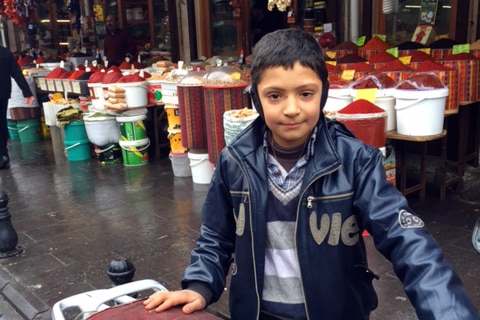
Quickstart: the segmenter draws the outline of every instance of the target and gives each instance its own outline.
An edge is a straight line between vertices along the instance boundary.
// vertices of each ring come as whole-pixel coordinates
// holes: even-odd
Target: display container
[[[219,154],[225,146],[223,123],[223,116],[226,111],[237,109],[247,108],[251,105],[249,96],[246,92],[249,83],[245,78],[242,70],[232,66],[218,66],[211,69],[207,75],[205,83],[203,87],[207,136],[207,143],[210,161],[215,164]]]

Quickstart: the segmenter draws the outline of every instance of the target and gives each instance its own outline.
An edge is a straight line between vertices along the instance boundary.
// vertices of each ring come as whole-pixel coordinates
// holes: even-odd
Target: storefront
[[[455,1],[420,0],[375,2],[366,0],[344,2],[332,1],[291,1],[289,7],[274,6],[272,12],[267,9],[267,1],[211,1],[193,0],[181,2],[170,0],[107,0],[101,3],[79,4],[79,9],[72,4],[52,3],[35,11],[35,23],[27,34],[35,49],[66,54],[91,52],[94,48],[103,46],[106,15],[117,14],[119,26],[129,32],[135,39],[138,52],[149,60],[141,66],[132,64],[115,70],[116,79],[92,81],[94,72],[85,72],[77,76],[70,64],[69,73],[53,77],[49,70],[39,70],[35,65],[25,70],[35,77],[38,92],[44,96],[60,96],[61,100],[43,103],[43,107],[63,108],[63,102],[91,112],[104,111],[115,117],[132,109],[145,108],[149,111],[137,116],[152,119],[153,129],[147,138],[132,140],[141,145],[128,147],[153,148],[156,159],[160,154],[160,148],[170,143],[170,150],[185,157],[189,149],[206,150],[212,164],[225,144],[222,120],[226,111],[251,107],[244,90],[248,85],[249,60],[239,59],[241,51],[245,58],[262,34],[280,28],[302,28],[316,37],[325,51],[331,85],[325,111],[326,116],[334,117],[343,105],[358,100],[357,82],[366,79],[369,84],[387,80],[389,87],[365,87],[378,90],[368,98],[387,111],[386,133],[377,147],[386,151],[386,140],[394,141],[399,155],[407,143],[417,143],[423,150],[421,171],[425,169],[426,144],[441,144],[440,181],[443,198],[446,188],[460,183],[467,163],[478,164],[480,137],[478,104],[480,100],[480,50],[478,42],[478,1],[470,1],[467,7]],[[413,76],[426,71],[434,73],[445,104],[440,111],[435,111],[435,129],[427,132],[398,130],[399,117],[396,105],[407,99],[394,96],[396,86]],[[192,74],[191,83],[181,83],[184,74],[194,71],[205,72],[224,65],[227,79],[214,79],[212,83],[203,83],[205,76]],[[421,176],[420,183],[410,189],[402,181],[399,188],[405,193],[420,191],[424,196],[425,180]],[[446,179],[446,159],[457,162],[455,178]],[[16,112],[14,116],[38,117],[41,112]],[[209,145],[193,143],[194,138],[208,136]],[[130,76],[135,85],[124,85],[120,78]],[[429,115],[418,125],[423,128],[433,118]],[[198,113],[185,116],[187,104]],[[400,168],[405,177],[406,161],[403,157]],[[55,111],[48,120],[55,126]],[[389,168],[390,177],[395,181],[395,171]],[[166,121],[176,121],[164,131]],[[111,115],[104,120],[116,124]],[[210,112],[210,116],[203,118],[202,113]],[[207,118],[214,122],[204,123]]]

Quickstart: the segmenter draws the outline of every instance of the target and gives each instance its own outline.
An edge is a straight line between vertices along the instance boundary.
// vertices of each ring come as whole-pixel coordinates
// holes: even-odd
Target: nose
[[[285,100],[285,105],[283,113],[288,116],[290,116],[298,114],[300,110],[298,104],[297,97],[294,95],[288,95]]]

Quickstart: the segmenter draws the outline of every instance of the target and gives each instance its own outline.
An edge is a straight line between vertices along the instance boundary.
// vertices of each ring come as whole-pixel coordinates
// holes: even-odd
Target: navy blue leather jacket
[[[395,270],[416,310],[419,319],[437,319],[451,320],[480,319],[457,276],[442,255],[442,251],[417,217],[412,214],[404,197],[385,177],[381,154],[377,149],[352,138],[351,133],[338,123],[327,123],[322,116],[318,126],[314,155],[307,166],[297,210],[297,220],[295,232],[296,253],[299,262],[308,319],[343,320],[368,319],[370,312],[377,306],[377,298],[372,285],[373,273],[368,269],[362,231],[366,229],[373,237],[377,249],[392,262]],[[259,117],[252,125],[241,133],[220,155],[205,202],[202,214],[203,222],[197,248],[192,253],[190,266],[186,269],[182,283],[183,288],[201,284],[214,295],[209,303],[215,302],[225,290],[227,274],[231,268],[231,282],[229,296],[231,319],[245,320],[258,318],[263,283],[266,234],[266,202],[268,190],[267,173],[263,144],[266,127]]]

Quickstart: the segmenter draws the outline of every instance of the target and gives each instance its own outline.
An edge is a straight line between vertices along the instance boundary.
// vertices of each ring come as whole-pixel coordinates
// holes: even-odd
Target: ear
[[[258,112],[260,117],[263,119],[264,119],[263,112],[263,108],[261,104],[260,100],[258,96],[257,89],[251,86],[249,91],[252,104],[252,107]]]
[[[320,105],[321,111],[323,111],[323,109],[326,103],[326,101],[328,97],[329,83],[328,79],[325,79],[323,83],[322,92],[321,102]]]

